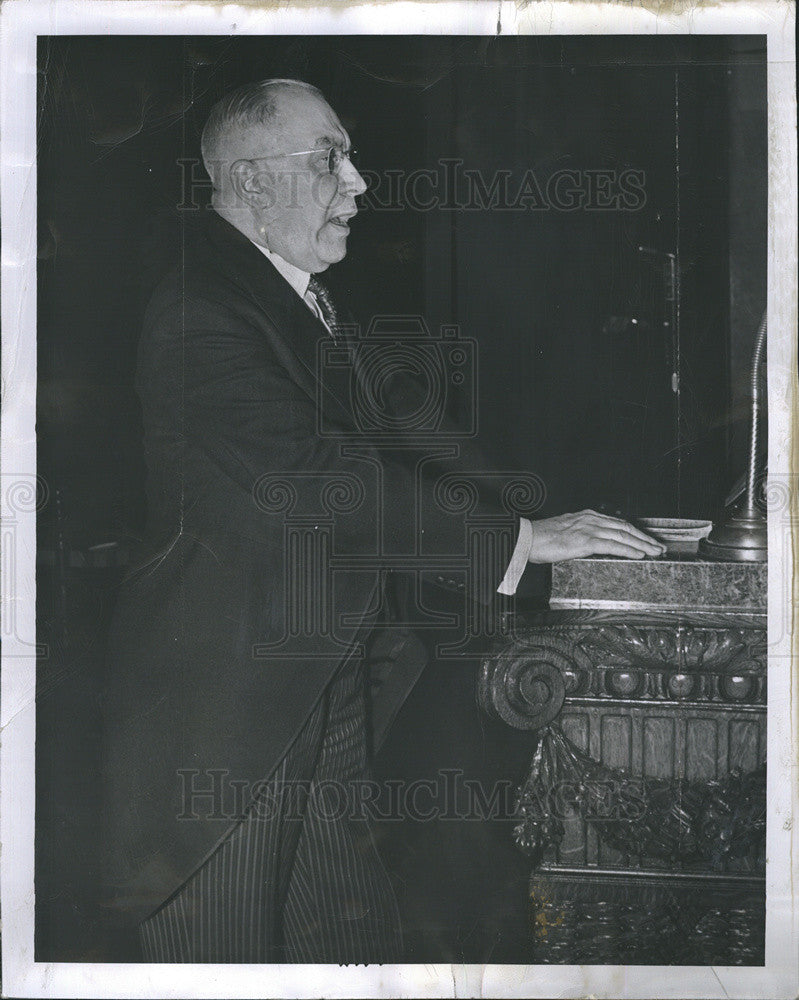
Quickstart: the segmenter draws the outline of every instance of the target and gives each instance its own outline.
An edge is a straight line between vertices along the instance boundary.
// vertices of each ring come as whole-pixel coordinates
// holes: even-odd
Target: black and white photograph
[[[791,588],[796,507],[796,120],[793,7],[769,0],[687,12],[564,4],[360,5],[293,9],[135,2],[42,4],[10,0],[2,11],[2,816],[3,997],[344,996],[786,997],[797,995],[795,599]]]

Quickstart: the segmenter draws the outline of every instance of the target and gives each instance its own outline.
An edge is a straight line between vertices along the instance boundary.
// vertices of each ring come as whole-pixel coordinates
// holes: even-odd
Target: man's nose
[[[349,159],[346,158],[339,169],[339,186],[342,191],[353,196],[357,196],[364,193],[367,187],[367,184],[355,166]]]

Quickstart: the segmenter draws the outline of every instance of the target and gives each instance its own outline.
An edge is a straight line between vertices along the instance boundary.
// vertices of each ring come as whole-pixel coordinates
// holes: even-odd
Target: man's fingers
[[[621,545],[630,551],[638,552],[648,555],[658,555],[665,551],[665,546],[661,543],[644,535],[640,537],[636,534],[620,529],[613,528],[597,531],[595,537],[601,545]]]
[[[619,521],[617,523],[619,530],[641,542],[653,545],[662,550],[665,550],[665,545],[658,540],[634,527],[627,522]]]
[[[638,546],[613,538],[598,538],[596,546],[593,549],[593,554],[609,555],[618,556],[624,558],[641,559],[649,555],[659,554],[659,550],[656,552],[650,552]]]
[[[566,559],[608,555],[630,559],[640,559],[647,556],[656,557],[665,553],[665,547],[658,541],[636,530],[626,522],[581,510],[580,514],[568,514],[531,523],[532,539],[528,557],[531,562],[557,562]]]
[[[608,516],[592,511],[586,511],[605,524],[611,525],[617,529],[622,530],[631,536],[641,541],[656,545],[662,549],[666,549],[663,545],[651,536],[640,530],[628,522],[621,519]]]

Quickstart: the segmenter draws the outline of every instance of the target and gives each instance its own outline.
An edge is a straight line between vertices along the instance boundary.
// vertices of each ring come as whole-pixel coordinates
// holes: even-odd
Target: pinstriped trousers
[[[400,961],[402,943],[398,908],[391,884],[377,852],[369,819],[355,808],[357,782],[367,777],[364,675],[360,664],[348,663],[339,671],[270,780],[264,783],[241,822],[181,889],[139,927],[146,962],[244,963],[388,963]]]

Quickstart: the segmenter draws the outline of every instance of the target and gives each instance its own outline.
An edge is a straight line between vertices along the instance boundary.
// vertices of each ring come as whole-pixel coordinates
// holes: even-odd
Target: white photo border
[[[792,998],[799,995],[799,921],[794,884],[799,872],[797,750],[799,677],[793,642],[795,559],[799,477],[797,442],[797,220],[794,4],[785,0],[732,0],[711,6],[594,2],[559,0],[515,4],[480,0],[435,3],[393,2],[288,7],[275,4],[174,3],[131,0],[9,0],[3,5],[0,68],[2,183],[2,442],[3,642],[1,708],[0,805],[3,997],[231,998],[236,997],[445,997],[450,996],[652,998]],[[34,961],[34,862],[36,366],[36,44],[38,35],[462,34],[491,36],[518,34],[762,34],[767,36],[768,87],[768,287],[769,479],[789,496],[787,508],[769,514],[768,620],[769,634],[767,905],[765,967],[456,966],[422,965],[353,967],[48,963]],[[8,485],[18,491],[13,510],[8,505]]]

